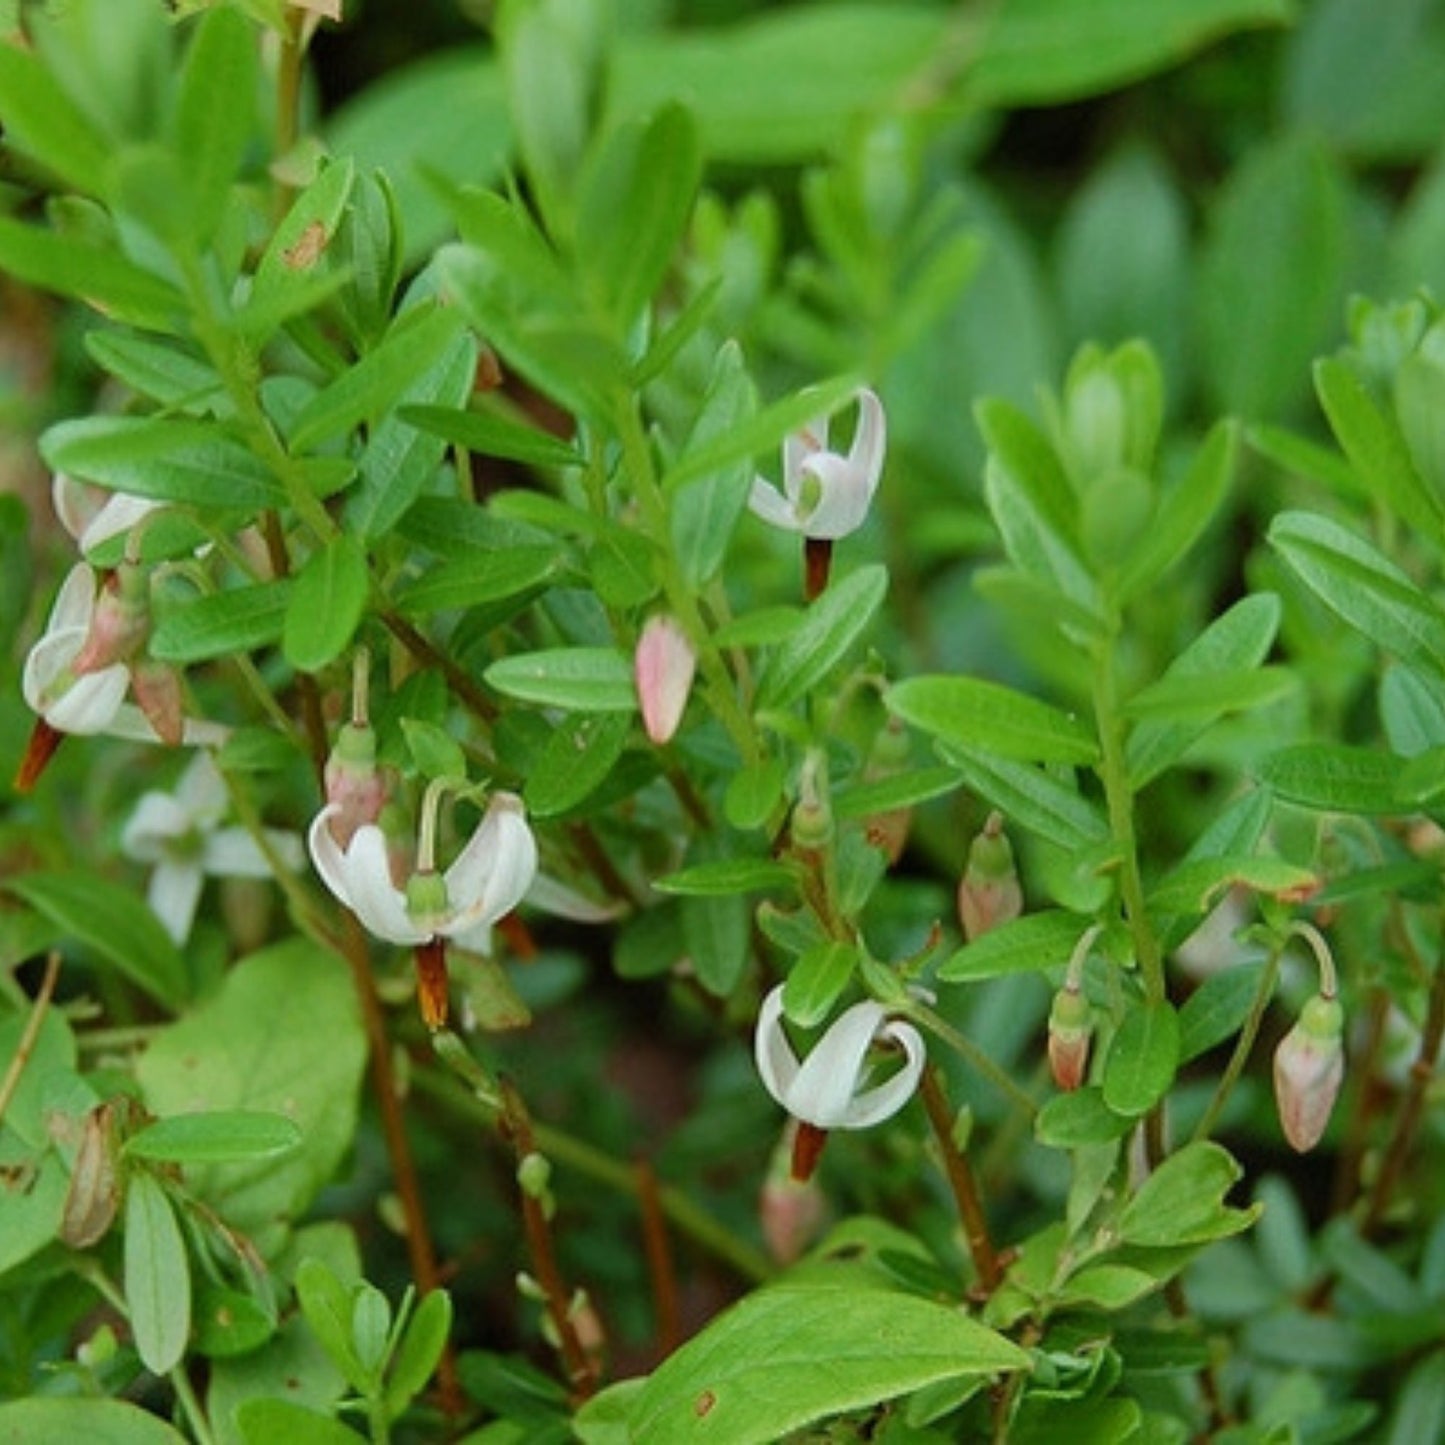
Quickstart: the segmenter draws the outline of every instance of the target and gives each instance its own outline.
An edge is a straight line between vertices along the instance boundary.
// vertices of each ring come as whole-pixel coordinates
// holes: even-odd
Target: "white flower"
[[[329,890],[354,913],[373,935],[393,943],[415,947],[440,936],[454,938],[463,947],[485,952],[491,926],[515,908],[534,881],[538,862],[537,848],[520,799],[511,793],[494,793],[479,827],[444,875],[423,871],[413,875],[405,891],[393,884],[385,835],[375,823],[358,826],[344,850],[336,841],[328,824],[340,807],[329,803],[314,819],[307,838],[313,862]]]
[[[142,518],[165,504],[156,500],[108,490],[75,480],[63,474],[55,474],[52,485],[52,501],[56,515],[84,554],[111,538],[130,531]]]
[[[886,424],[882,404],[873,392],[863,388],[856,395],[859,411],[854,438],[847,456],[828,450],[828,419],[824,417],[785,440],[783,492],[759,476],[754,480],[749,498],[749,509],[771,524],[819,540],[838,540],[864,524],[881,475],[886,443]]]
[[[72,668],[89,638],[96,607],[97,579],[94,569],[83,563],[72,568],[58,594],[44,633],[29,651],[22,673],[22,689],[26,704],[57,732],[89,735],[102,733],[149,742],[168,740],[196,744],[212,744],[224,741],[227,729],[212,723],[185,719],[178,738],[164,740],[140,708],[123,701],[132,683],[131,667],[123,660],[79,674]]]
[[[205,877],[270,878],[273,868],[256,840],[244,828],[219,826],[229,807],[225,786],[209,754],[198,752],[179,780],[173,793],[149,792],[142,796],[122,832],[121,850],[134,860],[155,865],[148,885],[148,903],[178,945],[188,937]],[[299,869],[304,859],[298,836],[266,829],[267,840],[278,857],[291,870]]]
[[[917,1087],[926,1059],[924,1043],[914,1026],[899,1020],[888,1020],[885,1006],[871,1000],[852,1005],[828,1028],[804,1062],[799,1061],[784,1031],[782,986],[773,989],[762,1003],[755,1038],[755,1061],[768,1092],[794,1117],[821,1130],[866,1128],[884,1120],[902,1108]],[[902,1047],[905,1057],[902,1067],[881,1083],[866,1088],[869,1048],[876,1042],[892,1042]]]

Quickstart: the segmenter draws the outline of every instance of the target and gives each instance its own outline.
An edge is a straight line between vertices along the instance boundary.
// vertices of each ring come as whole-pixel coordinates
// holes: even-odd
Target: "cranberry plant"
[[[1293,29],[1281,0],[1011,0],[992,6],[808,5],[705,26],[686,7],[505,0],[459,45],[334,92],[354,44],[406,28],[343,0],[59,0],[0,7],[1,252],[23,453],[0,505],[0,618],[11,647],[0,731],[15,770],[0,838],[0,1437],[151,1442],[976,1440],[1431,1440],[1445,1430],[1445,1233],[1436,1222],[1445,705],[1445,322],[1430,287],[1445,287],[1436,20],[1403,0],[1367,35],[1349,3],[1322,3]],[[1075,113],[1124,141],[1074,161],[1065,200],[1029,150],[1028,126]]]

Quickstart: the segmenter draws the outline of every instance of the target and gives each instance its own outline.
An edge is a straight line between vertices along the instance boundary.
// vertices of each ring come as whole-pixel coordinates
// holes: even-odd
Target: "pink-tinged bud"
[[[779,1265],[787,1265],[796,1261],[817,1237],[824,1218],[826,1205],[824,1195],[815,1180],[800,1182],[792,1178],[777,1178],[770,1175],[763,1183],[759,1198],[759,1216],[762,1233],[770,1254]]]
[[[150,629],[150,617],[147,574],[133,565],[123,564],[105,577],[92,610],[88,632],[69,669],[78,677],[121,663],[128,663],[142,648]]]
[[[330,832],[340,847],[347,848],[359,827],[377,822],[388,795],[386,779],[376,765],[376,747],[374,730],[367,724],[348,723],[340,730],[325,767],[324,776],[327,803],[340,808],[328,821]]]
[[[665,744],[675,735],[686,707],[696,668],[697,658],[693,645],[675,619],[668,614],[656,614],[648,620],[639,639],[635,654],[635,683],[646,732],[654,744]]]
[[[1292,1147],[1301,1153],[1309,1150],[1320,1140],[1327,1126],[1343,1079],[1344,1059],[1342,1039],[1343,1011],[1336,998],[1317,994],[1306,1003],[1298,1020],[1278,1046],[1274,1058],[1274,1080],[1277,1108],[1283,1133]]]
[[[832,843],[835,834],[834,821],[828,794],[826,759],[820,751],[810,750],[805,756],[799,773],[798,796],[790,817],[790,836],[794,847],[816,851],[825,849]]]
[[[875,738],[864,771],[864,782],[877,782],[896,775],[907,767],[909,747],[906,727],[896,718],[890,717]],[[913,816],[912,807],[902,807],[871,814],[865,820],[865,835],[869,843],[883,852],[890,865],[897,863],[908,840]]]
[[[971,942],[996,928],[1017,918],[1022,913],[1023,899],[1010,843],[1003,831],[1002,816],[996,811],[989,815],[984,827],[971,844],[966,866],[958,891],[958,911],[965,938]]]
[[[1066,1091],[1072,1091],[1080,1087],[1086,1077],[1093,1031],[1092,1010],[1078,987],[1066,984],[1055,993],[1048,1024],[1048,1053],[1051,1072],[1058,1087]]]
[[[176,669],[168,664],[146,659],[134,664],[131,673],[132,689],[136,700],[151,727],[163,742],[171,746],[181,746],[185,733],[180,676]]]

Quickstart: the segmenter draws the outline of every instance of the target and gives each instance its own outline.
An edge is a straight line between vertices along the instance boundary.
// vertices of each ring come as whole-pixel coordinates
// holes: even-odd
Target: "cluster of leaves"
[[[1438,813],[1445,784],[1445,374],[1443,17],[1429,0],[1323,0],[1295,19],[1281,0],[1058,0],[781,7],[718,29],[603,0],[507,0],[487,38],[367,85],[331,115],[308,110],[307,65],[328,53],[312,4],[70,0],[0,8],[0,111],[7,163],[0,259],[12,295],[60,297],[27,339],[66,383],[47,398],[13,394],[48,470],[158,507],[84,560],[146,576],[145,658],[184,676],[186,711],[226,727],[214,760],[257,847],[318,811],[331,736],[365,676],[394,835],[410,835],[430,785],[467,779],[520,795],[541,847],[543,881],[494,957],[451,951],[464,1035],[421,1028],[407,967],[271,849],[275,886],[225,878],[179,942],[153,917],[116,845],[143,792],[180,772],[170,749],[73,738],[5,819],[0,1039],[0,1437],[226,1442],[465,1437],[480,1442],[823,1438],[1145,1441],[1436,1438],[1445,1427],[1444,1262],[1430,1081],[1445,1024]],[[783,1185],[777,1122],[743,1045],[772,982],[796,1038],[819,1037],[846,1002],[867,995],[928,1037],[923,1107],[828,1147],[818,1184]],[[833,549],[831,579],[800,607],[801,544],[746,516],[753,480],[791,436],[848,406],[861,384],[883,396],[891,446],[874,517]],[[1314,989],[1299,936],[1332,939],[1350,1031],[1347,1091],[1328,1142],[1334,1183],[1278,1162],[1265,1049]],[[0,505],[0,617],[16,672],[69,549],[40,499]],[[1016,845],[1028,910],[962,942],[950,919],[968,837],[996,809]],[[633,651],[659,611],[696,653],[697,683],[677,736],[658,746],[641,727]],[[1097,143],[1048,217],[1027,128],[1069,104]],[[1060,1093],[1046,1077],[1050,994],[1079,994],[1092,1061],[1084,1087]],[[801,1263],[768,1259],[769,1210],[818,1209],[825,1193],[841,1220]],[[0,703],[0,737],[19,758],[33,720],[14,686]],[[715,1309],[679,1320],[678,1270]]]

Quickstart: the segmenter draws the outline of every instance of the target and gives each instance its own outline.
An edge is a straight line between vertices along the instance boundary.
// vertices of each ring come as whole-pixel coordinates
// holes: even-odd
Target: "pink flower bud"
[[[1290,1145],[1299,1152],[1308,1151],[1320,1140],[1327,1126],[1343,1079],[1344,1063],[1342,1039],[1343,1011],[1336,998],[1317,994],[1306,1003],[1298,1020],[1278,1046],[1274,1058],[1274,1082],[1277,1107],[1282,1129]]]
[[[132,667],[131,682],[134,696],[146,719],[159,738],[169,746],[180,746],[186,736],[179,672],[171,665],[146,659]]]
[[[148,578],[138,567],[124,565],[105,576],[95,602],[86,636],[70,667],[76,677],[99,671],[114,664],[129,662],[143,646],[150,629]]]
[[[800,1182],[792,1178],[768,1176],[763,1183],[759,1197],[759,1214],[762,1233],[770,1254],[779,1265],[791,1264],[800,1257],[817,1236],[825,1214],[825,1199],[815,1180]]]
[[[1055,993],[1049,1018],[1048,1031],[1048,1054],[1052,1075],[1059,1088],[1070,1092],[1080,1087],[1086,1076],[1093,1030],[1090,1006],[1077,987],[1066,984]]]
[[[972,842],[966,866],[958,891],[958,911],[965,938],[970,942],[1019,916],[1023,905],[1022,892],[1015,868],[1012,847],[1003,831],[1001,815],[996,811],[990,814],[983,829]]]
[[[646,732],[654,744],[665,744],[674,736],[684,713],[696,669],[697,657],[692,643],[674,618],[666,614],[656,614],[648,620],[638,641],[634,660],[635,682]]]
[[[388,795],[386,780],[375,764],[375,734],[368,724],[347,723],[341,730],[328,758],[324,775],[327,803],[335,805],[340,810],[329,818],[328,826],[338,845],[345,850],[359,827],[377,822]]]

